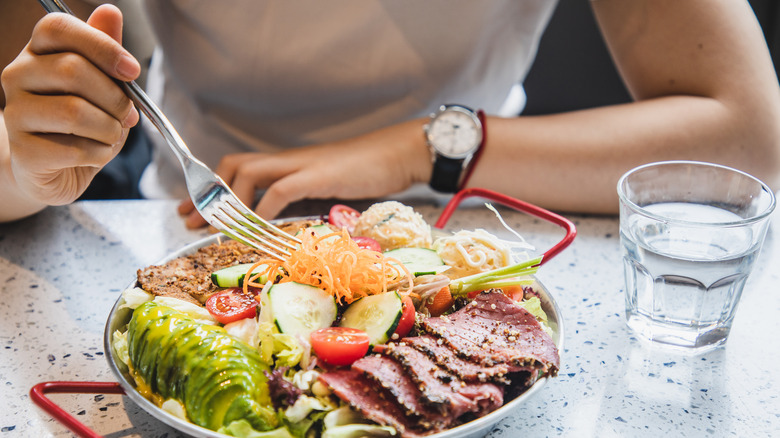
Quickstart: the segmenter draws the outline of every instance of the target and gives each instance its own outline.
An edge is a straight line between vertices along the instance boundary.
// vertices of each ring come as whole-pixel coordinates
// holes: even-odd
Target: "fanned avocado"
[[[257,431],[273,430],[279,424],[273,409],[264,372],[269,369],[254,349],[228,335],[221,327],[199,323],[172,308],[148,301],[136,309],[128,326],[128,349],[134,377],[154,394],[164,400],[175,399],[182,403],[191,422],[214,431],[237,420],[244,419]]]

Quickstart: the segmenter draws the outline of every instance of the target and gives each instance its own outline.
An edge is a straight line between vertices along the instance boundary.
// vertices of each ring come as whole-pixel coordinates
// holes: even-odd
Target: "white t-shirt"
[[[485,110],[490,115],[517,116],[524,101],[521,84],[533,60],[542,33],[558,0],[233,0],[228,2],[181,0],[155,0],[144,3],[159,44],[147,80],[148,93],[170,119],[195,156],[214,169],[224,154],[251,151],[266,151],[344,139],[429,113],[442,103],[456,103]],[[180,165],[148,120],[143,122],[155,147],[152,161],[141,181],[141,192],[148,198],[187,197]]]

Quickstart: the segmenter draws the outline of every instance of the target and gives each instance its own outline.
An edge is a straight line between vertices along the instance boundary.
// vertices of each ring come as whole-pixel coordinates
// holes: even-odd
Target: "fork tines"
[[[236,200],[227,198],[214,211],[212,215],[216,223],[212,222],[215,227],[228,236],[247,245],[267,253],[276,259],[283,260],[291,255],[288,249],[294,249],[296,243],[300,244],[300,240],[283,231],[269,222],[255,214],[244,205]]]

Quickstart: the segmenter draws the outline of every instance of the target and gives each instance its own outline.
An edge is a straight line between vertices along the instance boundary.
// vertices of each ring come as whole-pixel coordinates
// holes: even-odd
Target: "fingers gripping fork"
[[[245,244],[263,251],[276,258],[282,260],[290,255],[289,251],[299,240],[276,227],[247,208],[220,177],[193,155],[170,121],[138,85],[133,81],[121,83],[126,93],[134,103],[147,117],[161,134],[181,163],[184,173],[189,194],[197,210],[208,223],[226,235]],[[66,4],[61,0],[39,0],[46,11],[73,14]]]

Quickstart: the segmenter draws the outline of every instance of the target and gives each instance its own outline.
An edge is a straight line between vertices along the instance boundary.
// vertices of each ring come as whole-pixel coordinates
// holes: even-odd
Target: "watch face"
[[[430,122],[427,132],[429,142],[439,153],[452,158],[463,158],[474,152],[478,147],[482,140],[482,136],[481,127],[478,120],[470,113],[462,111],[450,109],[439,114],[435,119]]]

